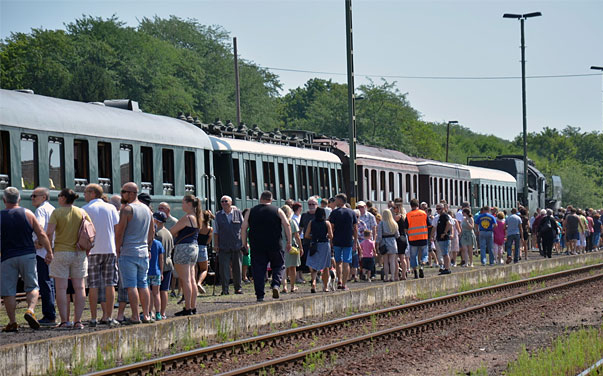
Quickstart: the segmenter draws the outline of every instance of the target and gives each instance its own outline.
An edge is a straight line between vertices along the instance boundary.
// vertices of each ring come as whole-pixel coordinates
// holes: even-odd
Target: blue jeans
[[[451,243],[451,241],[450,240],[447,240],[443,241],[438,241],[438,243],[442,256],[446,256],[449,254],[449,250]]]
[[[417,267],[418,265],[418,258],[419,252],[423,252],[423,254],[427,254],[427,246],[417,246],[409,245],[409,249],[410,265],[413,269]]]
[[[118,262],[120,277],[123,288],[147,288],[147,274],[149,266],[149,258],[147,257],[119,256]]]
[[[493,231],[480,231],[479,234],[480,254],[481,258],[481,262],[484,266],[486,263],[486,250],[488,251],[489,259],[489,264],[492,265],[494,264],[495,260],[493,249]]]
[[[48,265],[47,265],[42,257],[36,255],[39,291],[42,301],[42,309],[43,317],[52,320],[56,320],[55,301],[55,296],[54,279],[50,278]]]
[[[507,240],[505,244],[507,256],[510,257],[511,255],[513,242],[515,245],[515,251],[513,256],[513,260],[515,264],[519,261],[520,247],[520,236],[519,234],[515,234],[513,235],[507,235]]]

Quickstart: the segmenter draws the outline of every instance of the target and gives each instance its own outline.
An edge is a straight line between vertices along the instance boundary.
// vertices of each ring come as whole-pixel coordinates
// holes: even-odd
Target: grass
[[[313,353],[306,355],[305,359],[303,362],[303,369],[311,373],[315,371],[320,368],[324,367],[327,359],[325,353],[318,351],[320,352]]]
[[[531,354],[523,347],[517,360],[508,364],[505,376],[570,375],[575,375],[589,367],[603,357],[603,327],[598,328],[584,328],[574,332],[558,337],[550,347],[539,349],[535,351]]]

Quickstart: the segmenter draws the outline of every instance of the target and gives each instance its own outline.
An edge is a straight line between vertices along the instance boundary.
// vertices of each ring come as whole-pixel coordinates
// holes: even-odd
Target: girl
[[[213,233],[213,229],[210,225],[211,220],[215,217],[213,215],[209,210],[205,210],[202,217],[201,224],[198,235],[198,257],[197,259],[198,275],[196,286],[199,294],[205,294],[206,292],[202,285],[208,273],[208,247],[211,242]]]
[[[377,227],[377,237],[376,241],[378,250],[380,246],[385,246],[387,250],[385,254],[382,254],[382,258],[384,267],[384,282],[397,281],[399,280],[398,272],[397,251],[397,244],[396,239],[400,236],[398,230],[398,224],[394,221],[392,213],[389,209],[384,209],[382,216],[382,220]]]
[[[497,214],[497,221],[496,219],[497,226],[493,229],[494,241],[494,250],[496,262],[500,264],[504,264],[503,257],[504,250],[505,246],[506,229],[504,217],[504,213],[500,210]]]

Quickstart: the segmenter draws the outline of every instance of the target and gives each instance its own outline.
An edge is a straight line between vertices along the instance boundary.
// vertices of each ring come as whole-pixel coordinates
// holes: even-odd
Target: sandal
[[[84,325],[79,321],[74,323],[72,328],[77,330],[81,330],[84,329]]]
[[[60,330],[71,329],[73,325],[69,322],[61,322],[56,328]]]

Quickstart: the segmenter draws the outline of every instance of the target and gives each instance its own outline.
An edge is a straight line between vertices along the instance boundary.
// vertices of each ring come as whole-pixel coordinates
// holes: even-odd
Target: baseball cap
[[[153,218],[158,221],[164,223],[167,221],[167,215],[163,212],[159,211],[155,211],[157,212],[153,213]]]
[[[140,193],[138,196],[138,200],[148,206],[149,206],[152,201],[151,197],[149,194],[145,193]]]
[[[365,207],[366,206],[366,202],[362,201],[358,201],[360,202],[357,202],[356,206],[359,207],[357,206],[361,206]]]

